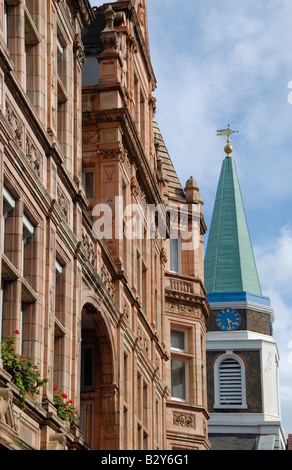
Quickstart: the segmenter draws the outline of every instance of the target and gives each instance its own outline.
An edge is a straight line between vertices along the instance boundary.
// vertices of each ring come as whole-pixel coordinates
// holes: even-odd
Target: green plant
[[[19,400],[20,405],[24,410],[26,407],[25,400],[28,393],[35,399],[40,392],[39,388],[43,386],[49,379],[40,379],[40,373],[37,366],[33,364],[31,359],[18,355],[15,351],[15,336],[10,336],[5,340],[1,340],[1,355],[3,367],[12,377],[14,384],[19,388],[21,396]],[[13,334],[20,334],[17,329]]]
[[[67,396],[65,393],[61,393],[55,386],[53,389],[55,393],[54,396],[53,400],[57,411],[57,414],[62,420],[67,421],[71,424],[72,424],[76,423],[78,419],[77,415],[78,413],[75,408],[73,404],[72,400],[67,400]]]

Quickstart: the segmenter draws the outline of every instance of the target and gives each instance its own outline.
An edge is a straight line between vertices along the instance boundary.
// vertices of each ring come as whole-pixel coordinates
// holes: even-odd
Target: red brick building
[[[54,450],[79,449],[208,449],[205,338],[205,319],[210,315],[203,282],[203,235],[206,229],[202,212],[202,201],[195,180],[191,177],[184,187],[179,182],[155,119],[155,76],[151,64],[148,41],[146,1],[124,0],[92,9],[86,0],[15,0],[1,1],[0,83],[0,189],[3,202],[0,251],[2,284],[0,321],[2,341],[14,334],[17,362],[30,357],[46,382],[40,388],[38,397],[25,396],[25,409],[18,403],[23,394],[13,378],[16,370],[8,369],[4,354],[0,366],[0,443],[7,448]],[[78,414],[78,422],[72,423],[61,414],[56,398],[59,390],[65,403],[70,399]],[[137,209],[135,222],[143,236],[130,236],[132,216],[125,211],[128,207]],[[100,236],[102,208],[106,211],[103,228],[112,228],[111,236]],[[161,209],[153,218],[147,218],[149,206]],[[188,238],[184,236],[193,225],[195,229]]]

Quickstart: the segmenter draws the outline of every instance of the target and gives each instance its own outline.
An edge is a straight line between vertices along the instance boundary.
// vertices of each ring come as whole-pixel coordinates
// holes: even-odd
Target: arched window
[[[215,399],[214,408],[246,408],[246,397],[245,374],[245,367],[244,363],[240,357],[232,353],[221,355],[216,361],[214,367],[214,375]]]

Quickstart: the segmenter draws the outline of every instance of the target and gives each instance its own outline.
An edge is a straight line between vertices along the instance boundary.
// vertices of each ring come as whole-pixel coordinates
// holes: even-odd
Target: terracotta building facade
[[[60,1],[20,0],[1,0],[0,83],[0,189],[3,202],[1,206],[1,333],[3,357],[0,366],[0,444],[10,449],[61,450],[118,450],[209,449],[206,381],[205,322],[210,313],[203,281],[203,236],[206,231],[202,210],[203,204],[196,181],[191,177],[182,188],[155,119],[155,97],[156,80],[151,64],[148,39],[146,1],[131,0],[119,1],[93,8],[84,0]],[[25,406],[20,406],[22,393],[5,361],[4,350],[10,337],[14,337],[17,360],[30,358],[44,380],[37,397],[26,395]],[[78,412],[73,419],[63,419],[57,398]]]

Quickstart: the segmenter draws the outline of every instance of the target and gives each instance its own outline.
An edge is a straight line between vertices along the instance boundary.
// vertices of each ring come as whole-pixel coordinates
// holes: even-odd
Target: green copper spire
[[[233,150],[230,144],[230,139],[228,134],[228,143],[225,149],[227,156],[223,161],[215,202],[206,251],[205,260],[205,286],[207,294],[229,292],[248,292],[253,294],[262,295],[256,266],[248,229],[237,173],[235,163],[230,154]]]

